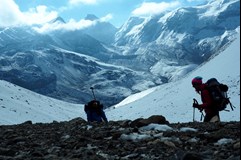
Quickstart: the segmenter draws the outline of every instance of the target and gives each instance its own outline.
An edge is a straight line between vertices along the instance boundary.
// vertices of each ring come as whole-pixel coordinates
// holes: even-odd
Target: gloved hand
[[[193,107],[196,108],[200,109],[200,105],[196,103],[193,103]]]

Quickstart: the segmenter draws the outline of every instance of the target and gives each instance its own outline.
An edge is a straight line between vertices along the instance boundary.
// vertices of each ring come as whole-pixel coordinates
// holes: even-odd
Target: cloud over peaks
[[[53,23],[46,23],[40,27],[34,27],[35,30],[40,33],[46,33],[51,32],[57,30],[67,30],[71,31],[84,29],[92,26],[95,25],[100,22],[108,22],[112,17],[112,15],[111,14],[107,14],[106,16],[99,18],[101,19],[91,20],[82,19],[78,21],[71,19],[66,23],[57,22]]]
[[[0,11],[0,26],[5,27],[9,26],[22,25],[42,24],[47,22],[57,17],[58,15],[59,14],[55,11],[48,11],[48,8],[45,6],[44,5],[38,6],[35,8],[31,8],[27,11],[25,12],[21,12],[17,4],[12,0],[1,0]]]
[[[40,27],[34,27],[35,30],[40,33],[46,33],[51,32],[57,30],[71,30],[71,31],[83,29],[91,26],[96,24],[96,21],[84,20],[83,19],[79,21],[75,21],[74,19],[69,19],[71,20],[67,23],[47,23]]]
[[[20,10],[19,9],[18,5],[16,5],[16,3],[12,0],[1,0],[0,11],[0,26],[4,26],[15,25],[21,23],[22,18],[23,16]]]
[[[24,19],[25,23],[29,25],[34,24],[42,24],[50,21],[58,16],[58,13],[55,11],[51,11],[49,12],[47,8],[48,7],[41,5],[43,6],[37,6],[36,8],[32,8],[27,12],[23,12]]]
[[[146,2],[142,3],[142,5],[138,8],[136,9],[131,13],[135,16],[146,16],[159,14],[171,9],[176,9],[174,8],[180,7],[181,3],[177,1],[172,2],[169,3],[165,2],[158,3],[152,2]]]

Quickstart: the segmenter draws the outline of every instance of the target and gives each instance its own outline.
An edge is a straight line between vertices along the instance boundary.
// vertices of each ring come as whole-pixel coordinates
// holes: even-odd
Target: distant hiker
[[[193,107],[196,108],[198,108],[202,113],[203,109],[205,113],[204,122],[220,122],[219,110],[218,110],[213,101],[209,91],[208,92],[208,88],[207,84],[203,83],[202,81],[202,77],[195,77],[192,81],[192,85],[195,89],[197,93],[201,95],[202,104],[198,104],[197,101],[193,103]]]
[[[100,102],[96,100],[93,100],[91,101],[87,104],[85,105],[84,109],[87,115],[87,121],[90,122],[108,122],[107,118],[106,117],[105,112],[103,110],[103,106]]]

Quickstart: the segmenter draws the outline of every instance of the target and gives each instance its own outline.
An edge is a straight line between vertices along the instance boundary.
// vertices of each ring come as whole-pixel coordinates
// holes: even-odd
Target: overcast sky
[[[114,26],[119,27],[131,16],[135,15],[138,16],[144,16],[156,14],[184,6],[193,6],[205,3],[210,0],[0,0],[0,26],[5,26],[21,24],[40,24],[45,23],[53,19],[58,16],[60,16],[65,19],[66,22],[77,23],[82,23],[86,24],[83,20],[87,14],[94,14],[103,20],[111,22]]]

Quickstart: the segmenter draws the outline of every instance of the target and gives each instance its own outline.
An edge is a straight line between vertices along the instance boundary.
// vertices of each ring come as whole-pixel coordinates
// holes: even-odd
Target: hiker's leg
[[[211,118],[210,116],[206,114],[204,118],[204,122],[209,122]]]

